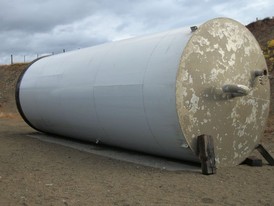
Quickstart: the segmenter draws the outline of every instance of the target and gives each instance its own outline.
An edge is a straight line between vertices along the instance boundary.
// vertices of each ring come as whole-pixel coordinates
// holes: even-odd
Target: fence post
[[[13,63],[13,55],[11,53],[11,66]]]

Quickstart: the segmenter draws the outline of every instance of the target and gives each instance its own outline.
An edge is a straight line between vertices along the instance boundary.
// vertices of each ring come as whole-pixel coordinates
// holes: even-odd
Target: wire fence
[[[30,62],[38,58],[39,58],[39,54],[35,55],[15,55],[11,54],[10,57],[10,64],[21,63],[25,63]]]
[[[12,64],[23,63],[27,63],[31,62],[36,59],[40,57],[48,55],[53,55],[58,53],[50,52],[52,53],[30,54],[25,55],[19,54],[16,55],[12,54],[10,56],[0,57],[0,65]],[[63,49],[62,53],[67,52],[65,51],[67,50]]]

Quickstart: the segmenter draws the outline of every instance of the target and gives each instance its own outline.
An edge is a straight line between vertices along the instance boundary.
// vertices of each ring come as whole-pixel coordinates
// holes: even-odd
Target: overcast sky
[[[25,57],[26,61],[32,60],[37,54],[41,55],[47,53],[60,53],[64,48],[68,51],[103,43],[166,30],[198,24],[217,17],[228,17],[237,20],[245,25],[254,21],[258,18],[261,19],[274,16],[274,0],[156,0],[18,0],[0,0],[0,64],[6,64],[10,62],[10,55],[13,54],[15,62],[23,62]]]

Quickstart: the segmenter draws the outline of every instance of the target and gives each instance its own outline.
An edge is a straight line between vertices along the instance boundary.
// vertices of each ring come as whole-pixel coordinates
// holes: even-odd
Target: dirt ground
[[[14,100],[14,85],[22,69],[18,67],[9,71],[0,66],[0,206],[29,205],[66,205],[115,205],[119,206],[144,205],[243,205],[274,205],[274,168],[264,163],[263,167],[253,167],[242,165],[230,168],[219,168],[216,175],[205,176],[198,172],[178,171],[174,172],[132,164],[83,152],[62,146],[41,141],[27,136],[27,135],[35,131],[26,125],[16,111]],[[262,140],[271,153],[274,154],[274,115],[270,115],[265,134]],[[259,157],[259,153],[254,154]]]

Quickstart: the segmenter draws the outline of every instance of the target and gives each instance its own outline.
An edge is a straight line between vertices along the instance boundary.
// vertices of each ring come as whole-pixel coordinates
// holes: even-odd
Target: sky
[[[57,54],[64,50],[69,51],[104,43],[168,30],[200,24],[208,20],[219,17],[226,17],[234,19],[245,25],[256,20],[274,16],[274,0],[178,0],[0,0],[0,64],[9,64],[12,53],[14,62],[28,62],[41,55],[51,53]]]

